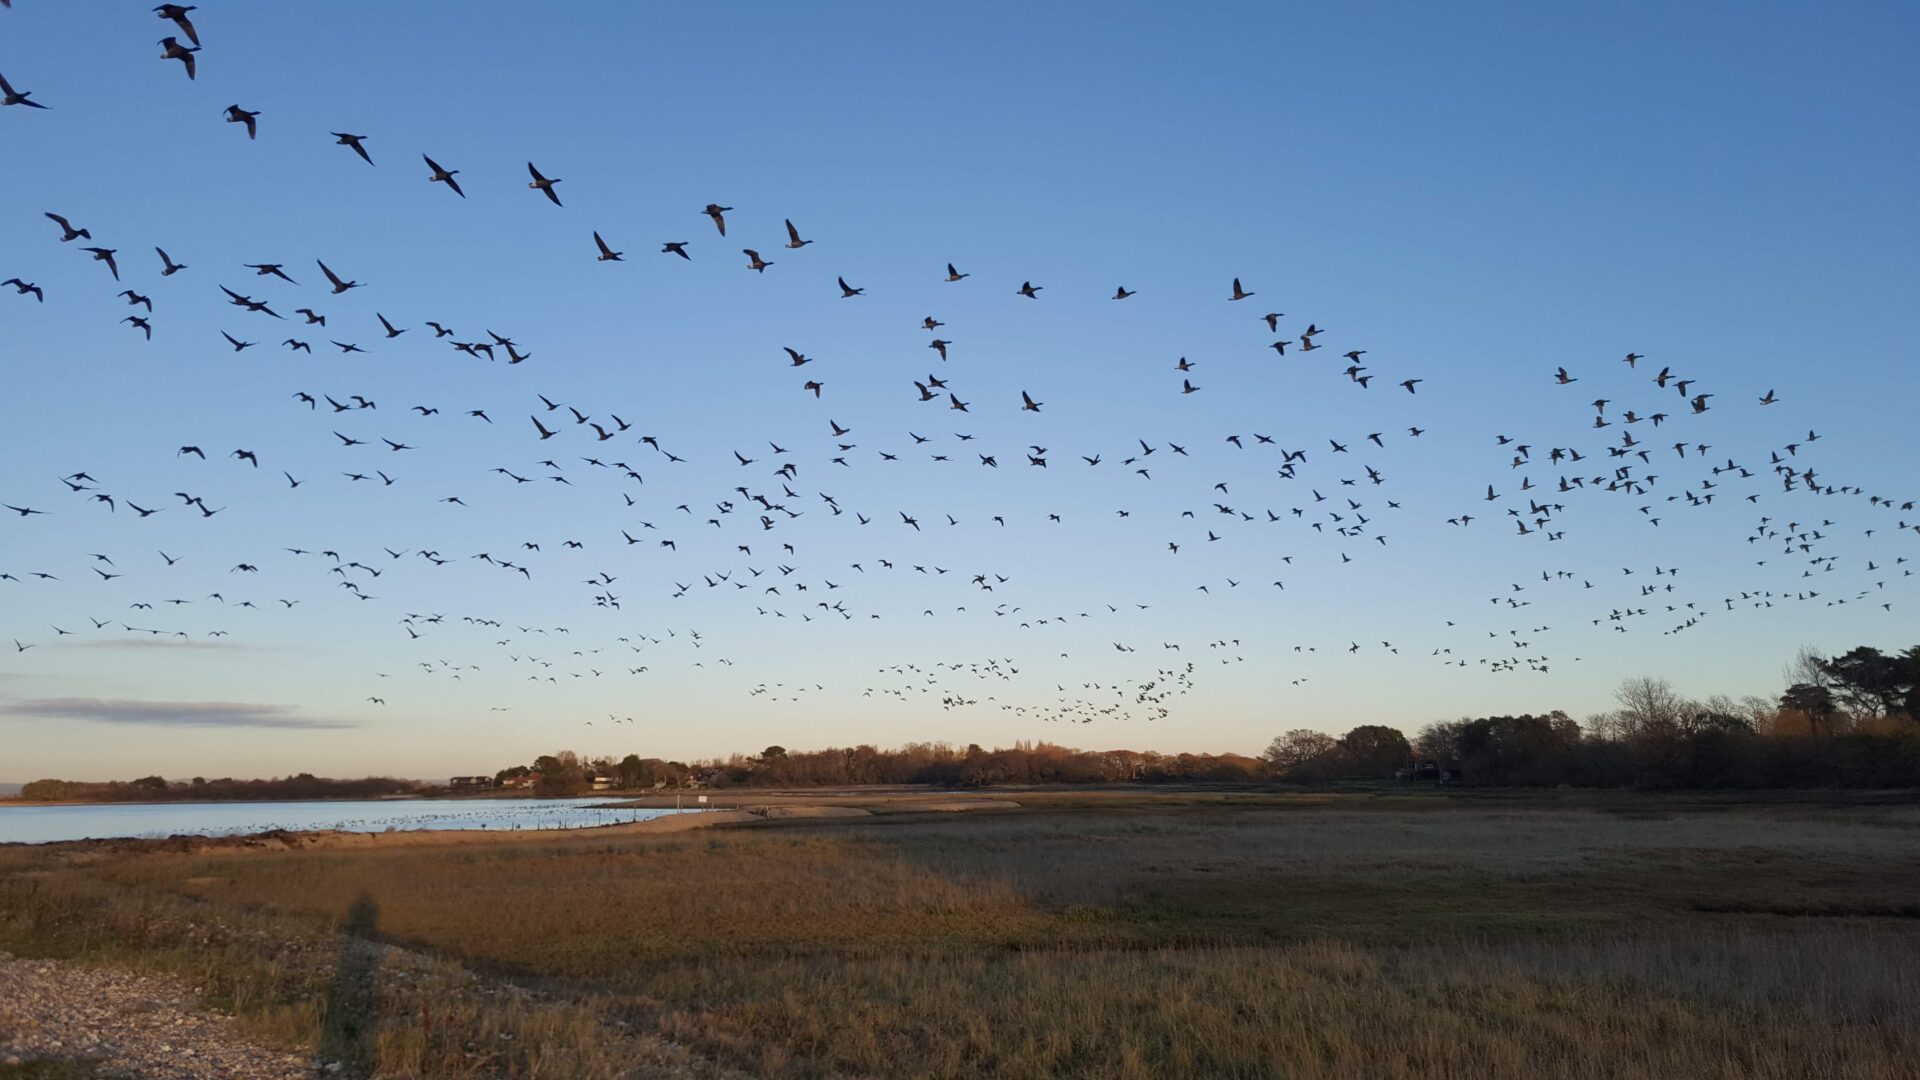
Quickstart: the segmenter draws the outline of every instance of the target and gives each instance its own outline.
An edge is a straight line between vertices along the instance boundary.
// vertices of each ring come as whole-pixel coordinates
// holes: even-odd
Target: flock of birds
[[[1176,439],[1127,435],[1057,453],[1044,435],[1010,447],[950,428],[981,412],[1043,414],[1033,388],[968,386],[966,333],[929,314],[919,320],[929,373],[898,379],[898,413],[840,420],[831,406],[846,373],[786,342],[768,343],[769,367],[794,373],[798,438],[744,440],[723,456],[667,443],[640,424],[643,409],[566,401],[535,390],[494,402],[386,402],[379,369],[298,368],[277,407],[297,452],[214,439],[149,447],[175,460],[176,490],[127,491],[104,462],[53,477],[6,476],[0,502],[20,530],[84,514],[98,546],[52,566],[12,566],[0,538],[0,588],[67,590],[75,616],[64,625],[14,627],[13,654],[92,635],[186,641],[243,634],[251,619],[353,608],[412,665],[359,674],[368,707],[424,702],[421,679],[556,686],[581,680],[642,680],[665,664],[729,670],[746,661],[713,654],[698,623],[721,611],[795,625],[958,618],[997,654],[985,659],[881,663],[862,687],[736,677],[748,699],[792,703],[840,689],[914,708],[994,708],[1026,722],[1164,719],[1208,669],[1257,662],[1296,687],[1310,680],[1320,656],[1406,656],[1489,673],[1540,672],[1578,660],[1528,608],[1549,596],[1592,631],[1683,633],[1730,613],[1811,604],[1893,610],[1920,524],[1913,499],[1833,479],[1814,464],[1820,434],[1744,448],[1715,446],[1700,424],[1710,410],[1775,408],[1776,392],[1732,391],[1633,351],[1599,368],[1561,365],[1538,373],[1574,417],[1530,432],[1481,432],[1492,479],[1465,485],[1430,517],[1409,509],[1393,475],[1430,430],[1418,424],[1336,432],[1234,430]],[[1434,619],[1428,640],[1248,642],[1228,633],[1201,642],[1162,639],[1152,605],[1117,596],[1062,606],[1047,584],[996,566],[998,545],[1041,545],[1066,514],[1015,509],[963,517],[927,507],[929,484],[906,482],[893,504],[858,504],[831,491],[838,471],[913,465],[971,469],[970,487],[986,492],[1003,469],[1070,471],[1077,492],[1151,483],[1175,490],[1120,497],[1102,522],[1073,523],[1128,546],[1143,576],[1189,575],[1193,604],[1241,589],[1284,593],[1291,577],[1323,582],[1353,563],[1417,554],[1427,531],[1492,530],[1504,544],[1560,542],[1581,514],[1684,530],[1716,503],[1741,506],[1752,585],[1709,593],[1639,549],[1605,570],[1556,568],[1552,548],[1519,548],[1549,565],[1495,585],[1480,618]],[[512,368],[540,355],[508,333],[458,333],[450,319],[397,318],[407,298],[352,278],[352,259],[247,262],[150,244],[154,258],[133,260],[130,240],[95,235],[75,208],[53,208],[45,251],[9,253],[23,265],[70,251],[100,264],[98,289],[76,306],[114,302],[135,348],[167,333],[171,307],[221,300],[234,310],[220,347],[348,357],[426,344]],[[405,541],[371,541],[372,519],[328,542],[270,540],[245,519],[266,491],[328,500],[360,486],[408,489],[408,468],[449,422],[488,433],[503,463],[470,470],[467,488],[419,492],[421,503],[513,518],[503,493],[527,485],[567,488],[578,516],[538,522],[514,549],[469,550],[464,523]],[[1247,304],[1262,293],[1223,273],[1222,318],[1244,320],[1250,358],[1309,362],[1345,391],[1420,398],[1431,372],[1379,369],[1370,351],[1311,321]],[[229,565],[205,566],[201,553],[145,552],[139,523],[162,513],[191,517],[251,552]],[[591,564],[591,576],[566,579],[592,623],[548,625],[504,613],[533,581]],[[163,4],[159,59],[197,81],[203,45],[193,6]],[[481,572],[473,610],[457,614],[417,606],[409,596],[431,573]],[[744,270],[795,273],[817,241],[783,217],[784,243],[738,249]],[[732,205],[704,205],[710,239],[664,239],[653,257],[688,262],[727,239]],[[26,270],[0,283],[35,310],[8,310],[7,324],[65,307]],[[934,530],[969,530],[975,566],[948,565],[920,547]],[[1091,633],[1115,677],[1039,679],[1034,669],[1069,671]],[[1195,360],[1166,361],[1168,408],[1207,390]],[[311,138],[377,168],[378,138],[341,129]],[[417,179],[466,201],[461,175],[424,152]],[[271,112],[234,103],[224,113],[252,141],[273,132]],[[529,196],[570,214],[555,178],[527,162]],[[952,289],[979,289],[974,272],[934,258],[930,274]],[[1005,304],[1044,304],[1047,285],[1006,280]],[[0,107],[52,110],[0,74]],[[836,272],[827,302],[860,302],[869,289]],[[598,228],[580,259],[627,261]],[[654,497],[663,470],[699,497]],[[339,462],[319,473],[304,465],[324,449]],[[187,588],[207,575],[232,582],[205,593]],[[1140,291],[1119,285],[1110,301],[1125,304]],[[1029,660],[1004,654],[1010,640],[1030,650]],[[1207,554],[1225,543],[1240,562]]]

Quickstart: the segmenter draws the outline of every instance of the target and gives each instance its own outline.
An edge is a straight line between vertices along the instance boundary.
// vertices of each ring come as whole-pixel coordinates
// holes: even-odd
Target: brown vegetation
[[[100,956],[188,966],[229,990],[229,1002],[283,1039],[313,1038],[316,990],[266,977],[259,947],[229,932],[200,953],[157,925],[243,925],[324,951],[360,896],[378,905],[377,937],[460,972],[481,972],[580,1006],[571,1046],[618,1035],[622,1021],[766,1075],[1075,1076],[1886,1076],[1906,1071],[1920,1047],[1920,923],[1908,911],[1920,888],[1920,805],[1823,795],[1763,802],[1647,795],[1389,794],[1029,791],[1018,809],[982,815],[899,813],[875,799],[875,815],[648,836],[553,835],[506,843],[359,850],[207,851],[75,863],[43,850],[0,853],[0,948],[62,943]],[[417,995],[388,1008],[378,1023],[383,1075],[422,1075]],[[498,1022],[482,1004],[459,1020],[457,1040]],[[572,1076],[610,1075],[584,1059]]]

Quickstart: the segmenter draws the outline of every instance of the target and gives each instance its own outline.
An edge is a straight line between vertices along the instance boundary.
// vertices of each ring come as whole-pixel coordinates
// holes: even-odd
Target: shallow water
[[[245,834],[275,829],[374,832],[412,830],[487,829],[497,830],[566,829],[647,820],[679,812],[671,809],[613,809],[607,798],[549,799],[394,800],[0,806],[0,842],[42,843],[93,838],[163,837],[178,834],[210,836]]]

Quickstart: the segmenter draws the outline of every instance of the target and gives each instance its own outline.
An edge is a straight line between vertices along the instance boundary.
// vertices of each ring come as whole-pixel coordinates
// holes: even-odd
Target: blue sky
[[[482,771],[555,748],[684,756],[788,746],[932,739],[1256,751],[1275,731],[1551,708],[1593,712],[1622,677],[1663,673],[1689,693],[1777,693],[1780,665],[1799,645],[1912,644],[1917,513],[1781,489],[1767,462],[1791,441],[1824,483],[1911,499],[1916,174],[1911,7],[1554,10],[1509,6],[967,8],[463,4],[201,5],[198,80],[157,57],[167,27],[141,5],[17,1],[5,18],[0,74],[52,108],[0,110],[9,213],[0,215],[0,272],[42,285],[45,305],[0,289],[0,351],[7,373],[0,501],[50,513],[1,521],[0,632],[33,648],[0,656],[0,777]],[[1551,447],[1578,447],[1599,476],[1626,425],[1591,430],[1594,399],[1673,418],[1652,432],[1646,496],[1575,492],[1542,535],[1519,536],[1505,511],[1572,472],[1538,460]],[[528,421],[541,396],[634,425],[603,444],[577,424],[540,443]],[[430,339],[429,318],[471,341],[510,335],[533,359],[488,365]],[[118,251],[124,286],[75,249],[41,213],[59,211]],[[218,286],[329,317],[325,332],[228,307]],[[1820,529],[1809,552],[1748,540],[1762,515]],[[1731,457],[1756,476],[1724,481],[1711,507],[1668,501]],[[1665,365],[1716,396],[1702,416],[1650,380]],[[1159,716],[1134,698],[1192,662],[1191,686]],[[767,532],[738,485],[804,512]],[[140,341],[118,286],[153,297],[155,339]],[[947,377],[969,412],[914,400],[928,371]],[[307,412],[293,393],[373,398],[376,410]],[[421,153],[460,171],[466,200],[427,180]],[[527,189],[526,162],[560,179],[561,208]],[[221,118],[233,103],[262,112],[257,142]],[[332,143],[331,130],[366,134],[374,168]],[[368,286],[329,296],[314,260]],[[1343,376],[1347,349],[1366,349],[1370,389]],[[919,321],[932,314],[954,346],[942,365]],[[1312,355],[1265,346],[1325,327]],[[527,577],[470,558],[483,551],[527,566]],[[283,262],[298,287],[241,267]],[[597,229],[627,261],[594,262]],[[731,205],[724,240],[699,210]],[[84,470],[99,490],[73,493],[58,478]],[[156,244],[190,269],[161,279]],[[1535,448],[1520,470],[1497,434]],[[1284,480],[1277,446],[1309,453]],[[784,250],[786,217],[815,244]],[[580,459],[630,463],[639,482]],[[1491,671],[1516,656],[1548,670]]]

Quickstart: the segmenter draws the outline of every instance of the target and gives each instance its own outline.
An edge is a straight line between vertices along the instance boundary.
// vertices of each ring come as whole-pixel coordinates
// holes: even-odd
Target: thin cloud
[[[156,650],[231,651],[247,651],[254,647],[241,643],[215,639],[194,640],[164,637],[144,637],[146,638],[99,639],[67,644],[62,644],[63,648],[87,650],[120,650],[133,651]]]
[[[296,706],[226,702],[184,702],[131,699],[49,698],[0,704],[0,715],[49,720],[78,720],[161,727],[215,727],[322,730],[359,727],[354,722],[298,716]]]

